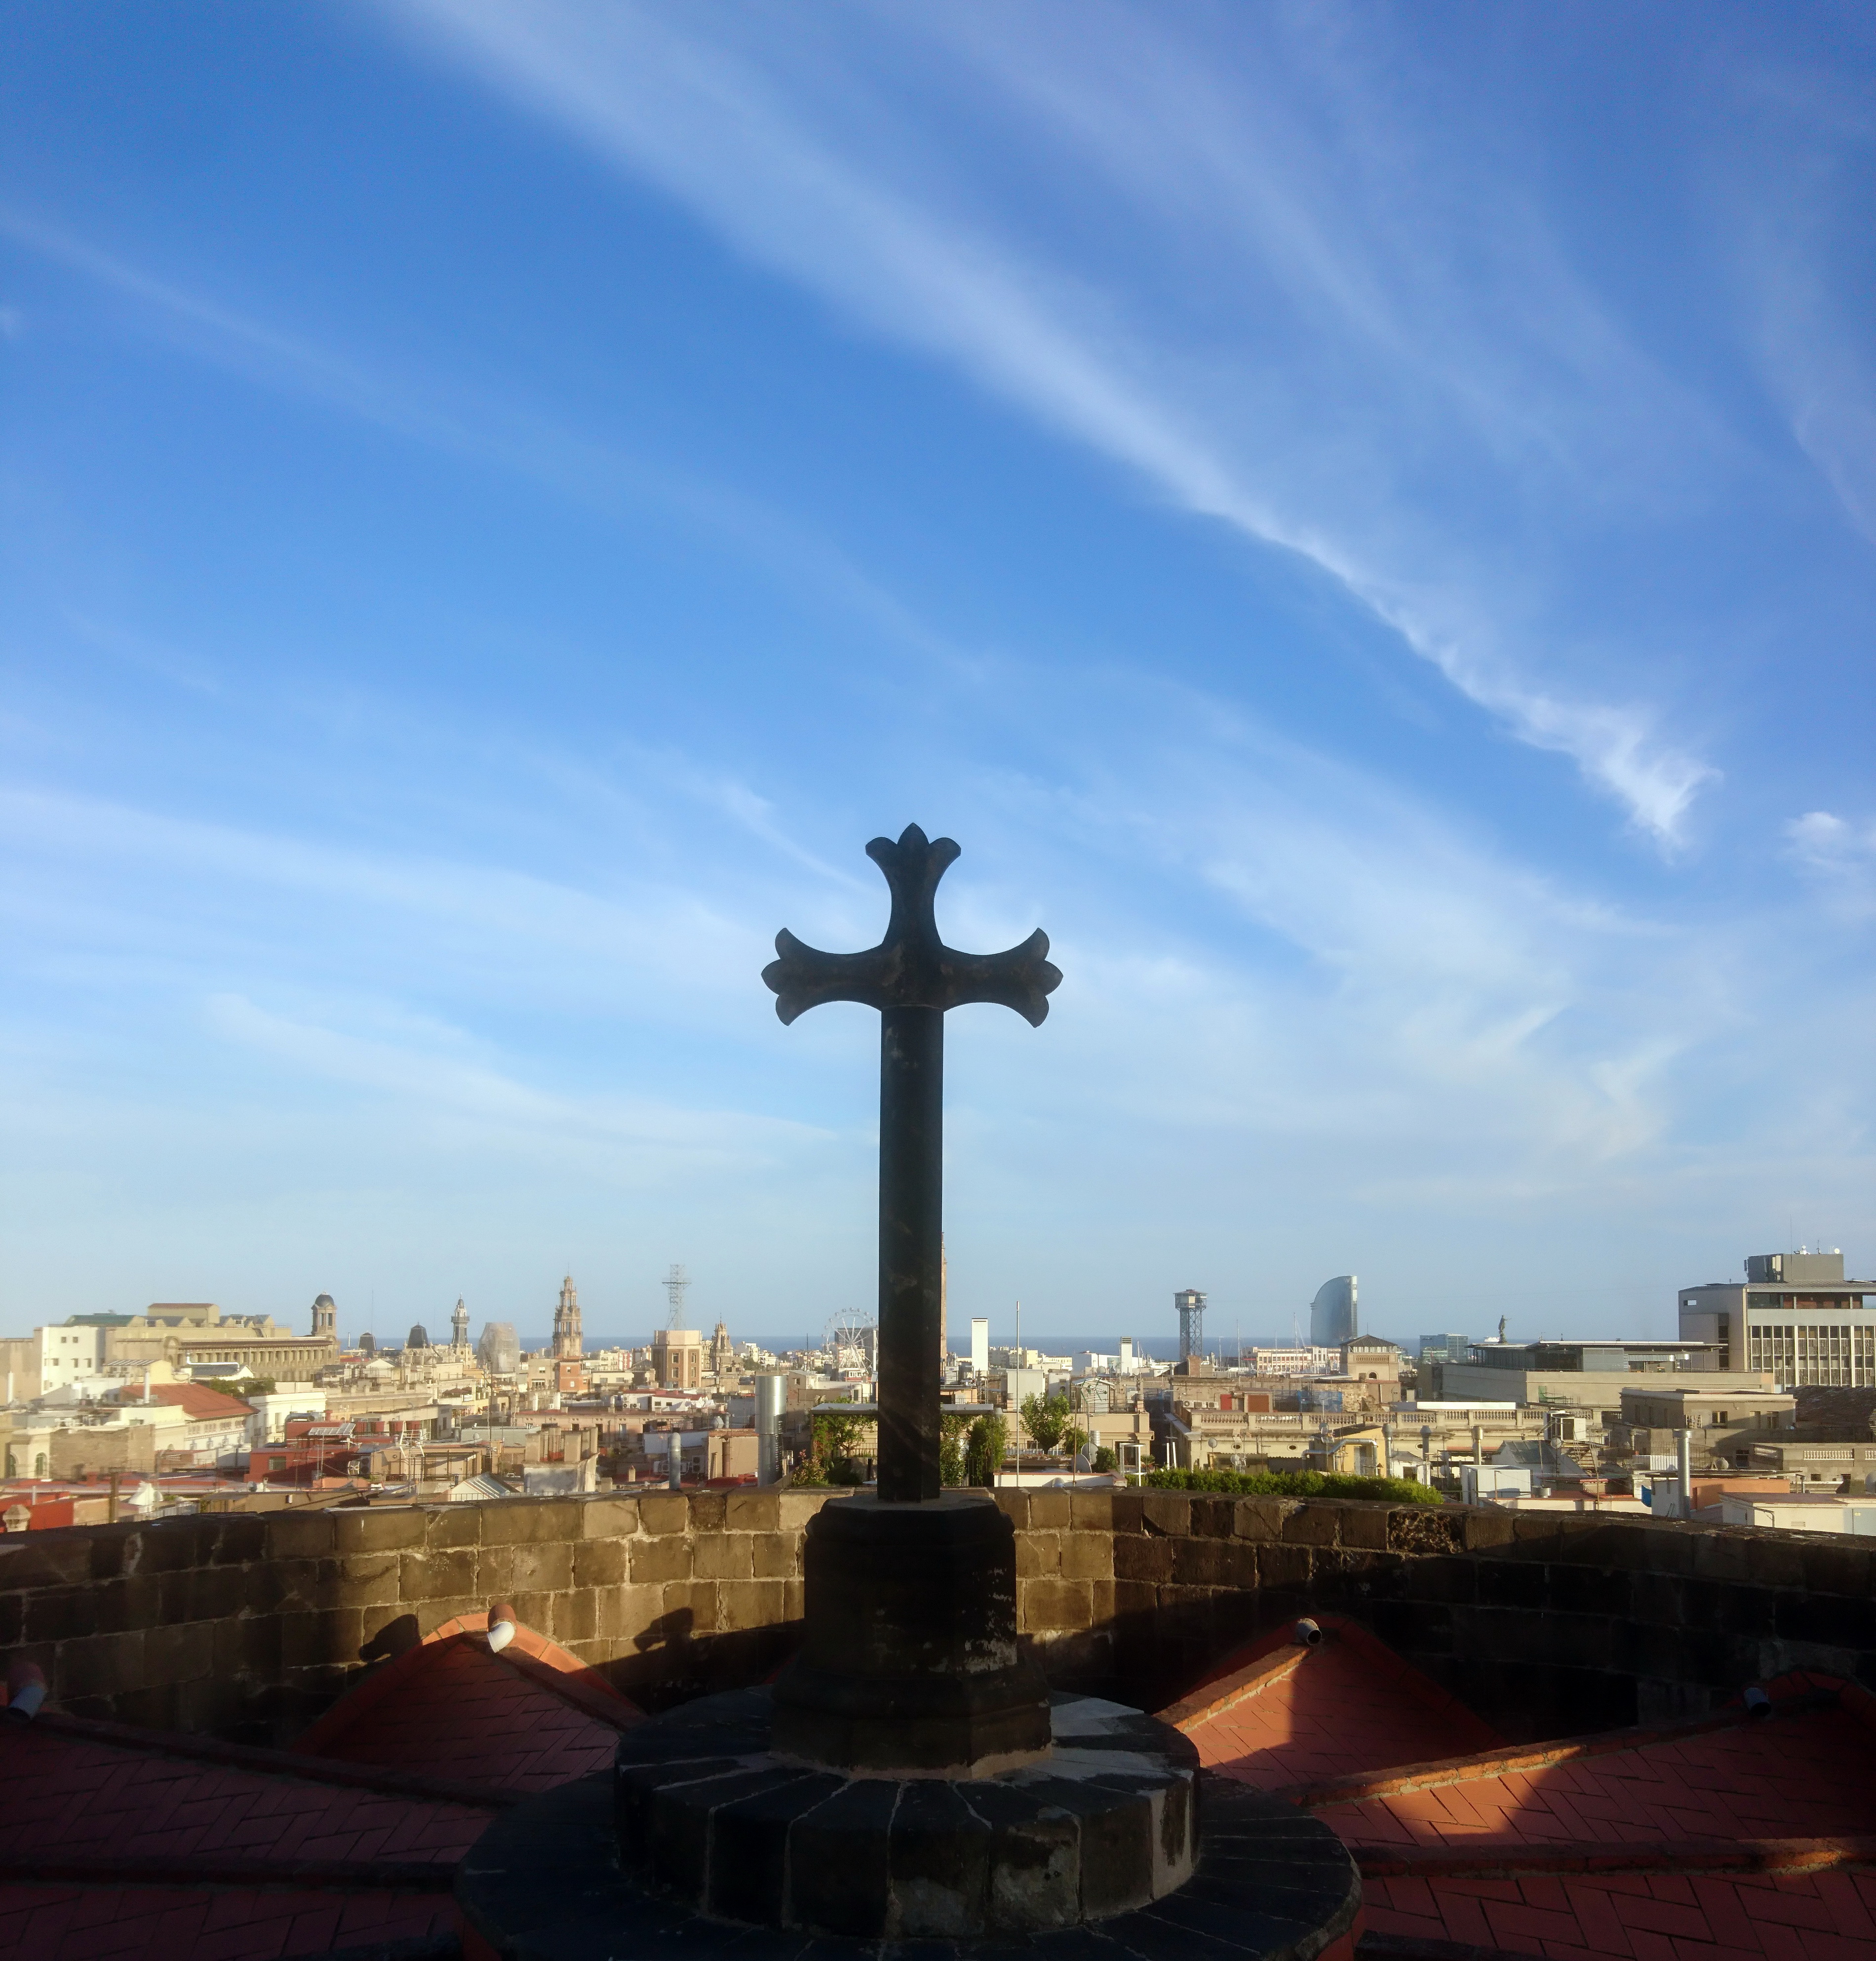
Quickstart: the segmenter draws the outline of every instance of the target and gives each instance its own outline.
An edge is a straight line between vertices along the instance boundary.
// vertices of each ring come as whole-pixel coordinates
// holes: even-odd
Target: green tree
[[[1236,1472],[1222,1468],[1192,1469],[1160,1467],[1148,1472],[1144,1481],[1149,1487],[1227,1495],[1265,1495],[1368,1499],[1405,1505],[1437,1506],[1445,1503],[1441,1494],[1419,1482],[1389,1478],[1313,1472]]]
[[[965,1433],[972,1421],[967,1415],[941,1412],[940,1475],[943,1487],[959,1487],[966,1483]]]
[[[857,1487],[865,1482],[864,1467],[856,1452],[860,1434],[860,1420],[853,1416],[816,1411],[812,1419],[808,1475],[800,1482]]]
[[[1097,1473],[1113,1472],[1118,1468],[1116,1454],[1110,1447],[1100,1446],[1093,1452],[1093,1468]]]
[[[994,1487],[996,1474],[1003,1463],[1007,1445],[1007,1429],[1002,1417],[994,1414],[978,1417],[969,1427],[965,1452],[966,1481],[972,1486]]]
[[[243,1398],[258,1394],[274,1392],[276,1387],[275,1379],[263,1377],[249,1377],[243,1379],[212,1378],[203,1379],[201,1385],[232,1397]]]
[[[1064,1439],[1070,1433],[1074,1409],[1067,1395],[1059,1394],[1045,1398],[1033,1394],[1023,1400],[1020,1411],[1023,1430],[1040,1451],[1051,1453],[1064,1445]]]

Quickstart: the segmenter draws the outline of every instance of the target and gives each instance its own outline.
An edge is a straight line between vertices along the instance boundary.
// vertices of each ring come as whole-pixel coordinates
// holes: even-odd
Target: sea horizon
[[[1084,1351],[1114,1355],[1123,1339],[1132,1338],[1136,1354],[1160,1360],[1176,1360],[1179,1352],[1177,1334],[1127,1337],[1119,1334],[1062,1334],[1026,1330],[1023,1344],[1051,1355],[1073,1355]],[[774,1354],[822,1347],[825,1331],[735,1334],[732,1334],[739,1347],[748,1341]],[[1232,1357],[1242,1347],[1295,1346],[1291,1335],[1244,1334],[1243,1337],[1206,1338],[1201,1351],[1209,1357]],[[588,1332],[582,1339],[587,1353],[617,1347],[643,1347],[651,1343],[652,1331],[629,1334]],[[523,1352],[534,1352],[550,1344],[550,1331],[517,1331]],[[1014,1330],[992,1328],[989,1344],[993,1348],[1017,1346]],[[954,1329],[948,1338],[949,1353],[968,1354],[968,1328],[962,1337]]]

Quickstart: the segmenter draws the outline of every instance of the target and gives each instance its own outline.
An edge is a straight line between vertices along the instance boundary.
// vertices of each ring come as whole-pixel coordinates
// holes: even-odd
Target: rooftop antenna
[[[667,1293],[668,1304],[667,1329],[675,1330],[684,1326],[684,1296],[691,1283],[681,1263],[672,1263],[662,1283]]]

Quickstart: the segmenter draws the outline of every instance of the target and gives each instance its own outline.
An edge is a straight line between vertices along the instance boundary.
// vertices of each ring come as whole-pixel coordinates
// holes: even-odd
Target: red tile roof
[[[1771,1685],[1774,1719],[1750,1723],[1740,1705],[1709,1719],[1532,1746],[1428,1755],[1425,1743],[1466,1733],[1440,1717],[1441,1695],[1358,1628],[1321,1617],[1330,1637],[1319,1650],[1298,1647],[1287,1628],[1243,1655],[1166,1715],[1192,1736],[1205,1762],[1233,1777],[1283,1791],[1333,1826],[1352,1848],[1364,1875],[1367,1950],[1406,1956],[1539,1954],[1571,1961],[1876,1961],[1876,1784],[1868,1769],[1876,1737],[1876,1699],[1855,1685],[1798,1673]]]
[[[100,1740],[69,1719],[43,1718],[0,1736],[0,1845],[8,1862],[43,1865],[111,1860],[149,1866],[203,1857],[266,1865],[293,1861],[337,1867],[381,1861],[453,1864],[490,1821],[493,1809],[247,1767],[236,1752],[222,1763],[169,1754],[161,1736],[119,1730],[138,1741]]]
[[[228,1417],[238,1418],[253,1413],[253,1407],[244,1400],[199,1383],[152,1384],[146,1392],[148,1401],[181,1408],[190,1420],[198,1421]],[[144,1385],[132,1383],[118,1392],[119,1402],[142,1402],[147,1399]]]
[[[257,1749],[44,1713],[27,1726],[0,1727],[0,1952],[44,1961],[100,1961],[107,1956],[249,1961],[415,1942],[453,1947],[458,1930],[449,1894],[457,1864],[499,1810],[529,1793],[610,1766],[619,1732],[643,1715],[577,1658],[524,1628],[500,1657],[490,1653],[481,1616],[449,1625],[366,1679],[290,1752]]]
[[[1323,1645],[1313,1649],[1300,1644],[1288,1626],[1232,1656],[1198,1691],[1161,1714],[1193,1736],[1204,1761],[1244,1781],[1268,1788],[1453,1754],[1456,1745],[1476,1749],[1497,1742],[1488,1725],[1408,1665],[1358,1624],[1327,1614],[1317,1618],[1326,1636]]]
[[[566,1650],[522,1627],[502,1654],[492,1653],[486,1641],[486,1615],[477,1615],[449,1623],[354,1690],[299,1740],[298,1750],[321,1757],[426,1771],[512,1791],[541,1790],[611,1765],[620,1730],[643,1720],[641,1711]]]
[[[136,1956],[138,1961],[250,1961],[250,1957],[328,1955],[346,1950],[455,1934],[458,1925],[447,1896],[385,1892],[334,1893],[281,1889],[251,1889],[0,1883],[0,1953],[38,1961],[99,1961],[106,1956]]]
[[[1527,1750],[1455,1763],[1444,1778],[1431,1767],[1408,1784],[1338,1803],[1332,1790],[1310,1793],[1310,1806],[1349,1843],[1366,1848],[1476,1851],[1484,1842],[1504,1848],[1604,1845],[1876,1835],[1876,1781],[1868,1775],[1873,1736],[1833,1705],[1800,1709],[1772,1722],[1747,1723],[1736,1714],[1715,1723],[1616,1733],[1539,1752]]]

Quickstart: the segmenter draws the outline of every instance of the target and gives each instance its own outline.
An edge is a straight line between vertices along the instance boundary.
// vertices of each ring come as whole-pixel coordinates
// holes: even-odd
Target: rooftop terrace
[[[1214,1768],[1316,1812],[1348,1841],[1367,1879],[1361,1956],[1522,1953],[1724,1961],[1730,1954],[1876,1956],[1869,1683],[1876,1673],[1871,1546],[1842,1539],[1663,1523],[1302,1500],[1045,1491],[999,1494],[1018,1526],[1019,1623],[1052,1680],[1166,1712]],[[467,1845],[516,1796],[606,1771],[617,1736],[646,1709],[766,1678],[790,1649],[800,1609],[801,1533],[824,1494],[743,1491],[229,1516],[14,1534],[0,1542],[0,1647],[44,1669],[51,1695],[37,1720],[0,1729],[0,1806],[10,1829],[0,1896],[0,1950],[62,1961],[113,1955],[454,1954],[464,1951],[448,1888]],[[483,1633],[491,1599],[512,1601],[522,1631],[498,1656]],[[1741,1695],[1769,1684],[1772,1717],[1750,1722]],[[1327,1631],[1320,1647],[1297,1646],[1294,1624],[1307,1613]]]

